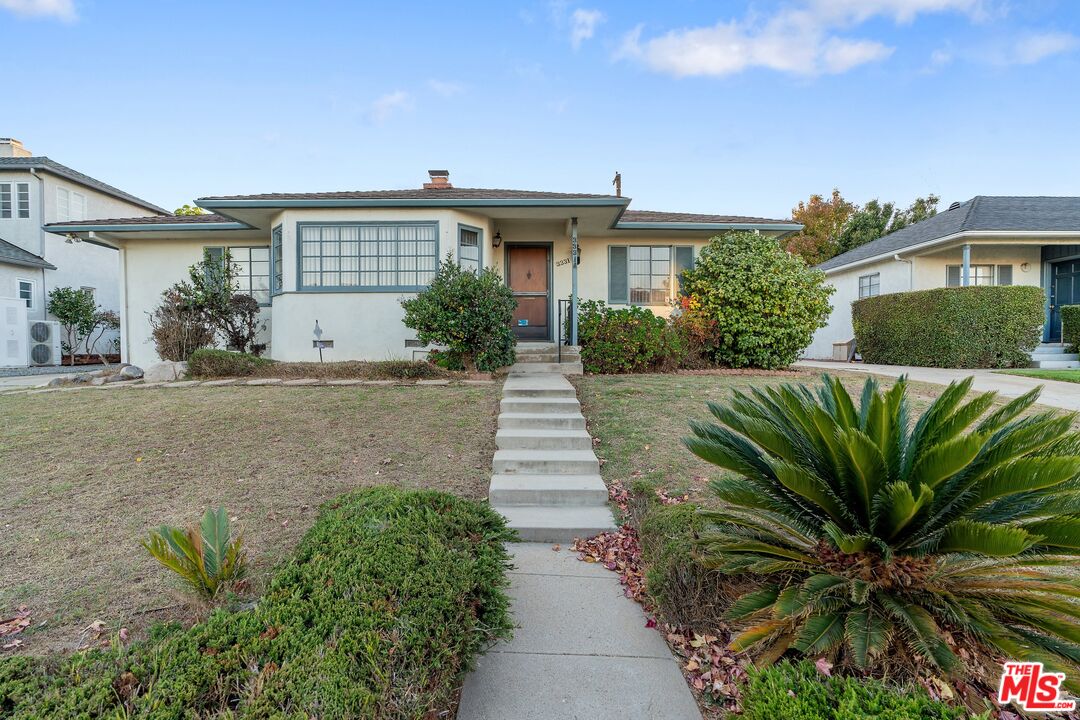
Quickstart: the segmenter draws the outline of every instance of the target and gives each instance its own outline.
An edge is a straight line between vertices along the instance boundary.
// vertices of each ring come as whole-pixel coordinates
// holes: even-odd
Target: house
[[[80,222],[93,217],[129,217],[167,215],[168,211],[43,156],[33,156],[18,140],[0,137],[0,298],[13,298],[25,301],[27,320],[47,320],[46,305],[49,290],[64,286],[89,289],[104,309],[120,310],[120,275],[117,252],[112,248],[81,242],[45,231],[42,226],[54,222]],[[0,365],[27,365],[25,342],[9,354],[5,343],[0,360]]]
[[[836,291],[832,299],[833,311],[826,326],[818,331],[804,355],[809,358],[832,358],[832,344],[853,338],[851,303],[858,299],[885,293],[973,285],[1029,285],[1044,288],[1047,297],[1043,342],[1060,342],[1061,335],[1060,306],[1080,303],[1080,197],[1041,197],[977,196],[965,202],[952,204],[946,211],[833,258],[819,265]]]
[[[731,229],[750,229],[782,236],[802,227],[787,220],[629,210],[630,198],[612,195],[453,187],[446,171],[432,171],[423,186],[415,189],[317,193],[282,193],[199,198],[196,202],[210,215],[103,219],[51,223],[45,227],[53,233],[119,249],[122,272],[122,354],[127,361],[144,366],[158,361],[147,316],[159,303],[162,290],[186,276],[187,267],[201,259],[206,248],[226,248],[241,271],[239,291],[251,293],[262,305],[260,342],[267,342],[270,358],[292,361],[318,360],[312,332],[318,320],[328,360],[410,358],[422,354],[413,332],[403,325],[400,299],[424,289],[447,254],[468,268],[493,267],[505,278],[518,300],[512,328],[520,340],[553,341],[557,335],[561,314],[576,289],[579,298],[603,300],[615,305],[638,304],[667,315],[674,297],[676,277],[711,237]],[[579,263],[572,260],[575,241],[579,249]]]

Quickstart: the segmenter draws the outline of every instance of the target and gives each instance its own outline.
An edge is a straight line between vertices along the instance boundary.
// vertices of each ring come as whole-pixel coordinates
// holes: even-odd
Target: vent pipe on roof
[[[17,139],[0,137],[0,157],[29,157],[33,154],[24,147],[22,143]]]
[[[622,184],[621,173],[617,170],[612,183],[615,187],[616,191],[616,196],[621,198],[622,194]]]
[[[428,170],[430,181],[423,184],[423,189],[451,189],[453,187],[449,181],[449,172],[446,170]]]

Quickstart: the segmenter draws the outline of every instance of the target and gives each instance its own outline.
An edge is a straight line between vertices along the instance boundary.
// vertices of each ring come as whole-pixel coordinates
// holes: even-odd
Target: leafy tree
[[[891,202],[882,203],[877,199],[871,200],[852,214],[842,231],[836,249],[836,254],[843,253],[932,216],[937,213],[938,196],[931,194],[924,198],[919,196],[907,209],[897,210],[895,204]]]
[[[837,254],[841,234],[850,217],[856,211],[856,206],[843,198],[839,190],[834,188],[830,197],[826,198],[819,194],[811,195],[807,202],[800,202],[792,211],[792,219],[804,225],[803,230],[787,239],[785,246],[789,252],[799,255],[810,265],[815,265]]]
[[[174,215],[181,216],[189,216],[207,214],[205,210],[197,206],[188,204],[185,204],[174,211]]]
[[[691,422],[694,436],[684,442],[698,456],[731,472],[712,482],[720,509],[705,513],[713,528],[702,536],[700,548],[706,565],[727,573],[752,573],[764,579],[760,588],[739,598],[727,614],[739,628],[732,647],[757,651],[766,663],[791,650],[859,667],[911,669],[919,664],[948,672],[963,664],[958,654],[976,663],[999,657],[1042,662],[1075,678],[1080,658],[1080,583],[1073,572],[1080,550],[1080,435],[1071,429],[1073,416],[1029,411],[1039,395],[1038,389],[993,410],[994,392],[967,398],[973,378],[951,384],[912,425],[905,378],[883,393],[873,378],[866,381],[858,405],[838,379],[826,377],[816,395],[802,384],[761,388],[708,407],[720,424]]]
[[[417,331],[419,342],[445,345],[451,355],[460,358],[466,370],[473,372],[477,370],[490,371],[513,363],[515,340],[510,327],[516,302],[509,287],[493,269],[482,269],[479,273],[460,268],[449,253],[441,264],[429,287],[415,297],[402,300],[401,305],[405,311],[404,324]]]
[[[112,310],[102,310],[99,306],[94,315],[94,326],[87,334],[86,343],[87,353],[96,352],[102,363],[108,365],[108,363],[103,354],[97,351],[97,345],[101,340],[106,332],[119,330],[120,326],[120,317],[118,313]]]
[[[834,289],[825,284],[823,273],[809,268],[801,257],[787,253],[775,238],[749,231],[737,231],[713,238],[701,252],[693,268],[682,273],[681,292],[686,296],[684,304],[690,311],[716,323],[710,327],[716,338],[711,344],[714,363],[729,367],[781,368],[791,364],[810,342],[815,331],[823,326],[831,310],[828,300]]]
[[[98,308],[91,291],[69,287],[57,287],[50,291],[47,310],[61,324],[65,334],[64,345],[70,356],[70,365],[75,365],[75,353],[81,342],[87,338],[94,329],[97,323]]]

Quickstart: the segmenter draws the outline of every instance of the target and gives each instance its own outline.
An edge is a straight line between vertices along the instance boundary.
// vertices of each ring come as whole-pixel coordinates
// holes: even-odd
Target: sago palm
[[[203,599],[212,600],[229,584],[242,579],[246,570],[242,535],[233,538],[228,517],[223,507],[216,511],[207,509],[200,525],[185,529],[171,526],[163,526],[153,531],[143,544],[149,553],[163,565],[173,571]]]
[[[719,424],[694,422],[686,446],[700,457],[732,472],[711,483],[721,508],[707,513],[714,525],[699,546],[704,562],[725,572],[758,574],[766,579],[761,588],[735,601],[728,615],[741,631],[732,639],[735,649],[754,649],[764,662],[777,658],[790,648],[808,654],[828,654],[856,666],[870,666],[884,654],[921,658],[944,671],[955,668],[958,659],[944,633],[963,635],[1007,658],[1037,660],[1068,670],[1080,663],[1080,581],[1064,569],[1077,563],[1080,537],[1080,437],[1070,429],[1074,416],[1046,412],[1025,414],[1038,397],[1037,389],[992,411],[993,392],[967,397],[972,379],[951,384],[911,425],[904,378],[886,392],[868,379],[857,406],[839,380],[827,376],[816,394],[801,384],[736,393],[729,404],[708,404]]]

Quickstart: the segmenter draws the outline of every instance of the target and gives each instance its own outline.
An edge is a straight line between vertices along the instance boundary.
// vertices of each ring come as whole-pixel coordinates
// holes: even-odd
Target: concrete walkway
[[[1017,397],[1041,385],[1043,389],[1039,399],[1039,404],[1071,411],[1080,410],[1080,384],[998,373],[989,370],[975,369],[950,369],[806,360],[795,363],[799,367],[831,371],[858,372],[889,377],[907,375],[910,380],[946,385],[954,381],[974,376],[973,389],[977,391],[994,391],[1006,398]]]
[[[512,609],[516,628],[513,639],[488,651],[465,681],[457,720],[622,720],[629,718],[677,720],[700,720],[700,713],[677,664],[660,634],[649,627],[639,605],[625,596],[617,575],[598,565],[582,562],[566,548],[573,537],[589,537],[614,526],[599,468],[573,386],[557,371],[542,372],[537,361],[513,368],[505,384],[489,499],[523,538],[543,541],[509,545],[515,569],[510,570]]]

